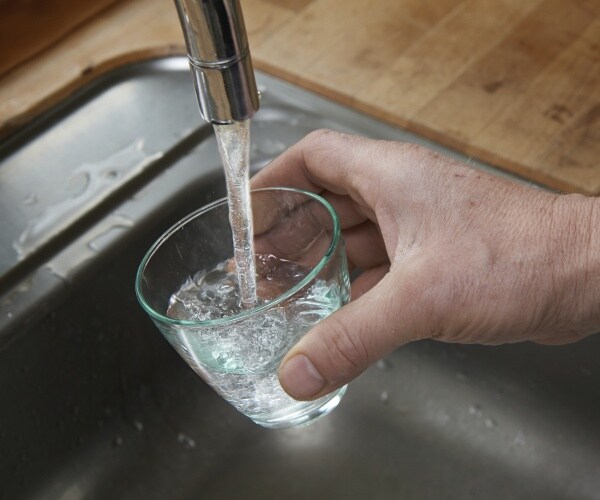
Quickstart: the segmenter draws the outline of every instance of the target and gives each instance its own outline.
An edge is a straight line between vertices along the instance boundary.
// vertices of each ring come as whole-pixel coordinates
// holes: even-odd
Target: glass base
[[[251,419],[257,424],[263,427],[271,429],[278,429],[304,426],[314,422],[319,419],[327,415],[336,408],[342,399],[347,389],[346,385],[333,393],[326,399],[315,406],[310,406],[295,413],[285,415],[285,416],[268,419]]]

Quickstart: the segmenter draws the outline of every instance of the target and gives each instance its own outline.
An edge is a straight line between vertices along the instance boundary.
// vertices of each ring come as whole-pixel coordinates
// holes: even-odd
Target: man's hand
[[[418,146],[402,143],[377,141],[326,131],[315,132],[296,144],[252,179],[252,187],[292,186],[320,193],[334,205],[341,219],[350,266],[364,270],[352,285],[352,302],[318,324],[286,355],[279,370],[282,387],[296,399],[315,399],[349,382],[375,361],[401,345],[414,340],[430,338],[448,342],[495,344],[531,340],[543,343],[562,343],[577,340],[599,329],[600,287],[598,283],[597,230],[600,220],[596,200],[576,195],[562,196],[518,184],[481,172]]]

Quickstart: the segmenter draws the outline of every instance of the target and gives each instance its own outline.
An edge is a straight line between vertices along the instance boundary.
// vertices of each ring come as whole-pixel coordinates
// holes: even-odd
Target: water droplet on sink
[[[484,422],[485,427],[489,429],[493,428],[497,426],[497,424],[493,419],[487,418],[486,418]]]
[[[18,285],[17,290],[19,293],[23,293],[28,291],[31,287],[31,280],[25,280]]]
[[[118,447],[122,445],[123,443],[123,439],[121,436],[117,436],[113,439],[113,443],[112,441],[114,447]]]
[[[7,317],[8,319],[12,319],[13,315],[13,313],[12,312],[8,312],[7,315]]]
[[[439,421],[443,424],[445,424],[449,422],[450,420],[450,415],[444,411],[440,411],[437,416],[438,416]]]
[[[475,416],[479,418],[480,416],[481,418],[482,414],[481,406],[477,404],[470,406],[468,410],[469,415]]]
[[[134,142],[115,152],[103,160],[85,163],[73,169],[71,175],[67,178],[65,187],[61,197],[54,203],[48,204],[42,213],[30,220],[17,240],[13,242],[13,247],[16,251],[19,259],[23,259],[63,229],[69,226],[81,216],[82,210],[88,211],[91,206],[106,198],[114,188],[113,181],[116,176],[126,182],[140,174],[163,156],[163,152],[149,154],[144,151],[144,138],[138,138]]]
[[[113,213],[110,218],[104,221],[94,229],[94,234],[92,235],[87,243],[88,248],[94,252],[98,252],[110,246],[111,242],[115,239],[116,235],[120,234],[134,226],[134,221],[127,216],[117,213]]]
[[[376,367],[382,370],[384,370],[388,368],[389,367],[389,363],[385,360],[381,359],[376,362]]]
[[[386,391],[382,391],[380,395],[380,401],[385,404],[386,403],[389,401],[389,393]]]
[[[177,437],[177,439],[178,443],[182,445],[185,449],[190,450],[195,448],[196,446],[195,440],[189,436],[183,433],[179,433]]]
[[[88,187],[90,183],[90,173],[83,171],[76,171],[67,179],[66,184],[65,191],[71,196],[76,197],[82,195]]]
[[[133,423],[134,427],[137,431],[142,432],[144,428],[142,421],[136,420]]]
[[[115,179],[119,176],[119,172],[118,171],[113,169],[109,169],[102,172],[101,175],[108,179]]]
[[[32,193],[30,193],[24,198],[23,203],[28,206],[35,205],[38,201],[38,199],[36,195]]]
[[[519,445],[524,445],[525,443],[525,436],[523,432],[522,431],[518,431],[513,441],[514,444]]]

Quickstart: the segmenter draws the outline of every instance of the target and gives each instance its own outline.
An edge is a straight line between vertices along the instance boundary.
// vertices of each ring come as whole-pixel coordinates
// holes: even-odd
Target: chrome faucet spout
[[[212,123],[223,124],[246,120],[252,117],[259,107],[259,100],[241,7],[238,0],[175,0],[187,47],[188,55],[196,89],[201,113],[204,119]]]

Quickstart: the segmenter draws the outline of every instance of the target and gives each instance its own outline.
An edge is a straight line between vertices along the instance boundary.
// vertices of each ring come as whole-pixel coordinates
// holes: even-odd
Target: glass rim
[[[251,193],[270,191],[283,191],[296,193],[304,195],[315,200],[325,207],[333,220],[332,239],[326,251],[319,261],[302,280],[272,300],[262,304],[229,316],[202,321],[194,320],[182,320],[171,318],[156,311],[144,298],[141,288],[143,272],[155,252],[177,231],[192,220],[205,213],[227,202],[227,197],[220,198],[190,213],[178,221],[163,233],[152,245],[143,258],[136,273],[135,288],[136,296],[141,306],[152,319],[171,325],[180,326],[210,327],[232,323],[257,315],[278,305],[294,295],[312,281],[331,259],[340,241],[341,231],[339,218],[330,202],[318,194],[298,188],[282,187],[270,187],[251,190]]]

